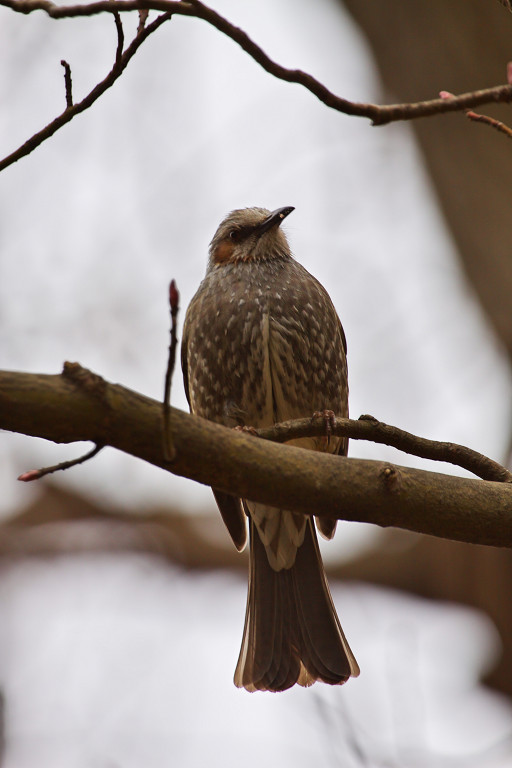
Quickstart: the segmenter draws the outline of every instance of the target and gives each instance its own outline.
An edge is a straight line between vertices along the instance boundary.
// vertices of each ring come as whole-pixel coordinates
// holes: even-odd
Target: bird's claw
[[[313,412],[312,421],[319,418],[323,419],[325,427],[325,436],[327,440],[327,445],[329,445],[333,430],[336,426],[336,417],[334,411],[325,409],[327,410],[317,411]]]
[[[257,431],[255,427],[242,425],[238,425],[234,427],[233,426],[234,431],[238,431],[243,433],[252,435],[257,437],[259,436]]]

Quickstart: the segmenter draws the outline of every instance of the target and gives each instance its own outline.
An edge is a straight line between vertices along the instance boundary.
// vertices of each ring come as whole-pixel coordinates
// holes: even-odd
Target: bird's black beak
[[[259,224],[255,227],[254,231],[259,235],[261,235],[274,227],[280,226],[282,222],[295,208],[291,206],[279,208],[272,212]]]

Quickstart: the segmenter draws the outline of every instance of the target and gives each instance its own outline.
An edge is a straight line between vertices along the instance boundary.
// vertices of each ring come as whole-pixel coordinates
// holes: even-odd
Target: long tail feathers
[[[299,547],[294,565],[290,568],[278,571],[271,569],[265,549],[252,521],[250,525],[250,538],[251,542],[249,586],[244,632],[240,654],[234,678],[235,685],[251,691],[259,690],[280,691],[288,689],[296,683],[307,687],[318,680],[331,684],[341,684],[359,673],[359,668],[343,633],[328,587],[312,521],[308,518],[303,544]]]

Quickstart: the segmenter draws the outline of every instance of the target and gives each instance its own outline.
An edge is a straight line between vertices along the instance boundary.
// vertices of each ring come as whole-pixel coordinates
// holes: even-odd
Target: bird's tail
[[[272,569],[254,523],[250,521],[250,568],[246,616],[241,650],[234,677],[235,686],[252,690],[284,691],[297,683],[303,686],[308,686],[319,680],[329,684],[341,684],[359,673],[359,668],[345,637],[335,610],[326,579],[312,519],[308,519],[303,544],[299,547],[294,565],[290,568],[277,571]]]

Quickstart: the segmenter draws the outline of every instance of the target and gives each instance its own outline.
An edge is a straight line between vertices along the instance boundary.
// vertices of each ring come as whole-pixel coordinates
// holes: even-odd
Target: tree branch
[[[470,471],[482,479],[500,482],[512,482],[512,473],[498,463],[472,449],[456,444],[425,439],[379,421],[371,416],[365,415],[356,420],[336,418],[335,424],[330,427],[333,435],[365,440],[394,447],[406,453],[423,458],[450,463]],[[309,418],[276,424],[272,427],[256,430],[259,437],[281,443],[310,436],[321,436],[325,434],[325,426],[323,421],[317,421],[315,425]]]
[[[197,0],[99,0],[85,4],[67,5],[57,5],[49,0],[0,0],[0,4],[19,13],[27,14],[41,9],[54,19],[90,16],[104,12],[116,13],[152,10],[163,11],[167,19],[176,14],[202,19],[235,42],[268,73],[284,81],[301,85],[308,90],[327,106],[347,115],[369,118],[373,125],[382,125],[401,120],[409,120],[451,112],[466,110],[486,104],[512,101],[512,84],[507,84],[461,94],[448,99],[440,98],[413,103],[382,105],[367,103],[352,102],[336,95],[313,76],[300,70],[286,68],[274,61],[242,30],[215,11]],[[79,111],[85,109],[113,83],[109,82],[88,104],[84,99],[79,110],[76,105],[74,114],[68,115],[68,110],[1,163],[0,170],[29,152],[52,134]],[[135,39],[141,42],[144,36],[140,28]],[[117,61],[113,73],[118,65]]]
[[[269,73],[281,80],[302,85],[327,106],[347,115],[369,118],[374,126],[382,125],[401,120],[408,120],[455,111],[492,102],[512,102],[512,85],[505,85],[471,92],[459,95],[448,101],[441,98],[413,103],[384,105],[378,105],[367,103],[352,102],[334,94],[313,76],[300,70],[286,68],[273,61],[245,32],[232,24],[213,10],[197,0],[190,0],[195,12],[185,14],[202,18],[241,46],[243,50],[247,53]],[[154,5],[152,0],[147,5]]]
[[[129,47],[123,52],[124,36],[120,18],[114,2],[110,10],[114,16],[117,34],[117,44],[114,65],[105,79],[95,86],[89,94],[80,102],[73,104],[71,94],[71,75],[69,67],[65,62],[61,62],[65,68],[66,99],[67,105],[65,111],[56,118],[40,131],[35,134],[11,154],[0,160],[0,172],[33,151],[77,115],[90,107],[120,77],[129,62],[145,39],[165,22],[171,18],[172,13],[164,13],[146,27],[140,28]],[[10,0],[0,0],[0,5],[10,5]]]
[[[468,542],[512,548],[512,489],[510,484],[469,479],[397,466],[389,463],[334,456],[260,440],[171,408],[171,422],[177,457],[170,463],[165,462],[162,443],[163,418],[161,404],[119,385],[111,384],[76,364],[66,363],[62,375],[41,375],[11,372],[0,372],[0,428],[65,443],[82,440],[111,446],[175,473],[239,496],[305,513],[391,526]]]

